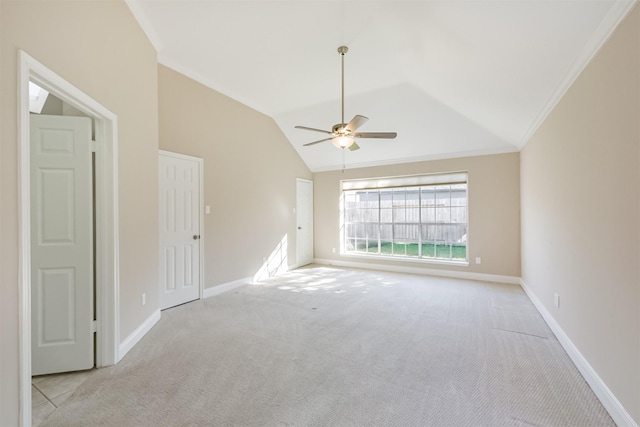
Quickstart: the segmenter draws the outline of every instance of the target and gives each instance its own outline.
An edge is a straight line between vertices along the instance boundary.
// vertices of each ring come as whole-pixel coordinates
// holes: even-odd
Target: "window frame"
[[[469,265],[469,186],[468,171],[436,174],[416,175],[340,181],[340,256],[440,264]],[[454,258],[453,242],[449,239],[449,256],[438,258],[438,245],[436,239],[423,239],[423,234],[427,235],[430,227],[444,227],[449,230],[444,234],[453,233],[456,226],[462,227],[465,250],[464,258]],[[446,207],[449,217],[448,222],[437,222],[436,213],[438,209],[436,201],[438,190],[443,190],[447,186],[448,202]],[[377,194],[377,200],[373,200],[376,207],[371,206],[367,197],[366,204],[348,210],[348,196],[360,193]],[[377,215],[371,215],[375,221],[353,221],[354,210],[377,209]],[[391,228],[390,251],[383,251],[383,241],[388,242],[383,236],[383,227]],[[455,190],[461,191],[459,185],[464,185],[464,200],[462,205],[452,203]],[[417,236],[417,255],[407,253],[408,243],[414,243],[415,237],[409,237],[411,228],[415,229],[413,234]],[[432,190],[434,199],[432,205],[424,204],[423,193]],[[404,212],[396,211],[400,205],[393,205],[400,199],[393,199],[396,192],[402,194]],[[390,207],[383,206],[382,197],[384,192],[388,192],[391,203]],[[396,241],[395,234],[396,227],[405,228],[404,236]],[[433,256],[424,255],[424,246],[433,243]],[[463,222],[452,220],[452,213],[455,208],[464,219]],[[416,220],[407,216],[407,208],[415,208],[418,216]],[[423,218],[425,209],[432,209],[433,221]],[[383,220],[383,210],[388,210],[391,216],[389,221]],[[396,245],[404,245],[404,253],[395,252]],[[377,243],[375,251],[371,252],[369,246],[372,241]],[[377,231],[370,234],[368,229],[372,224]],[[351,241],[354,245],[352,251],[347,247]],[[358,250],[358,245],[364,243],[364,249]],[[364,233],[354,232],[358,226]],[[415,193],[414,197],[408,198],[409,193]],[[401,213],[402,217],[395,217]]]

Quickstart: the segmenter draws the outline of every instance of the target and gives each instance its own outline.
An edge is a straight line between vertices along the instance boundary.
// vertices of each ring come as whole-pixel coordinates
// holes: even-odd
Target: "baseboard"
[[[288,265],[287,267],[287,271],[289,271],[297,269],[309,264],[311,263],[295,263],[297,264]],[[312,263],[316,261],[312,260]]]
[[[247,277],[215,286],[209,288],[205,288],[203,292],[203,298],[208,298],[213,297],[232,290],[244,285],[249,284],[253,281],[251,277]]]
[[[142,339],[161,318],[160,309],[154,312],[119,345],[118,356],[118,361],[122,360],[127,353]]]
[[[416,267],[369,263],[365,263],[349,261],[321,259],[316,258],[313,263],[324,265],[331,265],[354,268],[375,270],[404,273],[435,276],[464,279],[519,285],[521,281],[519,277],[459,271],[439,269],[421,268]]]
[[[521,278],[520,285],[557,338],[560,343],[576,366],[595,394],[615,422],[618,427],[638,427],[638,425],[624,408],[620,402],[602,380],[566,334],[550,313]]]

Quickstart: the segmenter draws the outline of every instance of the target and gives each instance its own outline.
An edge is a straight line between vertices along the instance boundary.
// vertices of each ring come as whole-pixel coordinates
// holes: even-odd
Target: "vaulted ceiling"
[[[232,0],[127,0],[130,8],[157,50],[159,62],[272,117],[312,171],[353,167],[452,157],[519,151],[634,3],[630,0],[480,0],[392,1]],[[341,121],[341,88],[340,57],[336,49],[343,44],[350,48],[345,58],[345,120],[359,113],[370,119],[359,131],[395,131],[399,136],[394,140],[359,139],[360,151],[341,150],[326,142],[304,148],[303,144],[323,138],[323,134],[293,128],[297,125],[326,129]]]

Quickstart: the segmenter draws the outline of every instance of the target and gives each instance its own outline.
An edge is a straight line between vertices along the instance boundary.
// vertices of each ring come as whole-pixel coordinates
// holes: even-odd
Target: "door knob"
[[[196,240],[200,239],[200,235],[193,235],[193,239]]]

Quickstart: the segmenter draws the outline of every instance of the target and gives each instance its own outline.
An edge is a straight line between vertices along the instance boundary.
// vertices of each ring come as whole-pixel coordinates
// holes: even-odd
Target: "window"
[[[467,261],[467,235],[468,231],[467,196],[467,173],[455,173],[442,175],[430,175],[345,181],[342,182],[342,253],[349,254],[372,255],[450,261]]]

